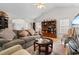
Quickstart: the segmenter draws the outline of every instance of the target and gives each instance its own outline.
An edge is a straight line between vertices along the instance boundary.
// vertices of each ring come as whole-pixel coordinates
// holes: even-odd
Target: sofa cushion
[[[6,29],[3,31],[1,36],[5,39],[10,40],[12,40],[14,38],[15,34],[12,30],[7,28],[8,29]]]
[[[19,50],[11,54],[12,55],[29,55],[31,54],[24,49],[20,49],[22,50]]]

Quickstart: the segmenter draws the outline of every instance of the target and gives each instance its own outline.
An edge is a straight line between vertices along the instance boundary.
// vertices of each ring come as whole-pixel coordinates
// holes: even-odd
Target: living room
[[[78,13],[79,9],[79,4],[77,3],[0,3],[0,55],[75,55],[79,54],[79,45],[78,41],[79,35],[79,11]]]

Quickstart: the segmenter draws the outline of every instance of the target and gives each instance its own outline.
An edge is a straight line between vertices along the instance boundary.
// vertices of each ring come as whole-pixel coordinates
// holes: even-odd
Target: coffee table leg
[[[49,54],[48,53],[48,46],[46,46],[45,49],[45,55]]]
[[[41,51],[41,46],[39,44],[39,55]]]
[[[53,42],[51,45],[51,53],[53,50]]]

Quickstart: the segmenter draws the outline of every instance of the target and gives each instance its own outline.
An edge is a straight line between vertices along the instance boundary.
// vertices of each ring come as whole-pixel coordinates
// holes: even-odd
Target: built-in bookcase
[[[57,31],[56,24],[56,20],[53,20],[49,21],[43,21],[42,24],[42,35],[48,37],[56,38],[57,36]]]

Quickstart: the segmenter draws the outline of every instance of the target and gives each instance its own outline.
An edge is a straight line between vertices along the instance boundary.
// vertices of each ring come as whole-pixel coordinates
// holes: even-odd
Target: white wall
[[[79,13],[79,8],[74,7],[68,8],[70,7],[64,7],[66,8],[62,7],[60,8],[52,8],[52,9],[45,12],[40,15],[40,17],[36,17],[38,18],[34,21],[39,22],[40,22],[44,20],[49,20],[53,19],[51,20],[56,19],[57,21],[57,33],[59,36],[59,27],[60,29],[59,24],[61,23],[59,23],[61,19],[69,19],[71,22],[73,20],[75,16]],[[13,14],[8,12],[11,17],[10,18],[10,22],[9,23],[11,28],[11,20],[15,18],[12,16],[17,16]],[[25,21],[30,22],[28,21],[32,22],[35,20],[30,20],[28,19]],[[38,27],[42,26],[40,25],[38,26],[36,27]],[[40,29],[39,28],[39,30],[40,30]]]
[[[35,21],[37,22],[41,21],[40,22],[44,20],[45,20],[56,19],[57,21],[57,33],[59,36],[59,27],[60,29],[59,25],[59,21],[62,19],[69,19],[70,20],[70,24],[71,23],[71,22],[74,18],[79,12],[79,8],[71,7],[73,8],[65,7],[67,8],[62,7],[60,8],[56,8],[52,9],[44,14],[43,15],[42,14],[40,18]],[[51,19],[49,19],[49,18],[50,18]],[[62,23],[62,25],[63,25],[63,24]],[[71,26],[72,25],[70,25],[70,26]]]

